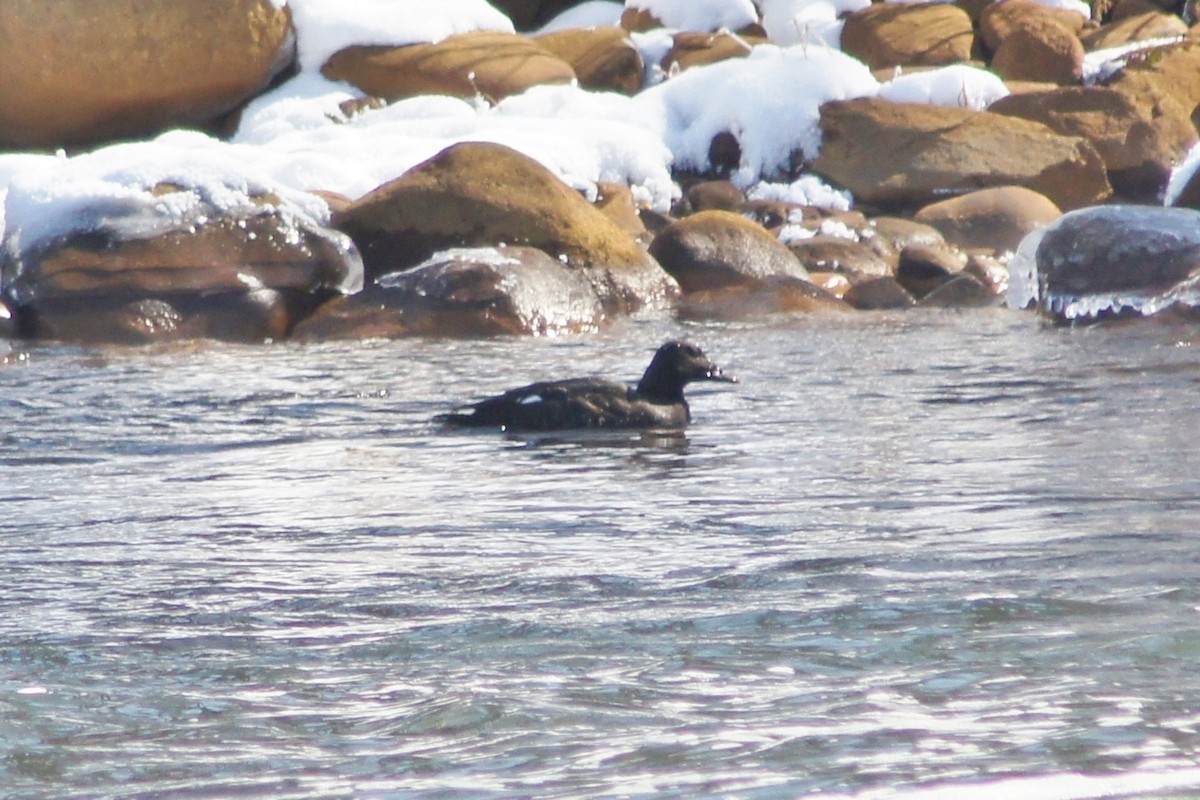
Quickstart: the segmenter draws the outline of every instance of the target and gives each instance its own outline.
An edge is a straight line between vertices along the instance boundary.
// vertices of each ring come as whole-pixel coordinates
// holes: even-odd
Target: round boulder
[[[774,236],[759,225],[735,213],[718,210],[711,210],[698,213],[673,223],[656,236],[650,246],[650,253],[678,282],[685,294],[756,283],[769,277],[788,276],[807,280],[808,272],[792,252]]]
[[[1009,186],[980,190],[931,204],[920,209],[914,216],[915,221],[930,225],[937,229],[950,244],[963,248],[983,248],[999,253],[1014,251],[1026,234],[1058,219],[1062,213],[1058,206],[1042,194],[1020,186]]]
[[[153,0],[5,0],[0,11],[0,146],[53,149],[68,144],[87,144],[145,135],[168,128],[203,125],[226,113],[264,89],[294,58],[294,38],[288,11],[272,0],[228,0],[220,3]]]

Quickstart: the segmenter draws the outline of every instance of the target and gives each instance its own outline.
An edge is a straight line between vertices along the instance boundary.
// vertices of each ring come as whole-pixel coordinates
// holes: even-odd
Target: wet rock
[[[383,276],[378,283],[357,294],[329,301],[296,328],[294,337],[305,341],[341,338],[390,338],[413,336],[482,337],[502,335],[550,335],[596,330],[605,318],[600,301],[587,278],[536,249],[527,247],[460,248],[442,252],[412,270]]]
[[[865,239],[880,256],[894,267],[899,265],[899,254],[905,248],[912,245],[941,246],[945,243],[945,239],[938,229],[929,224],[902,217],[883,216],[871,218],[869,225],[870,239]]]
[[[1188,33],[1188,25],[1177,15],[1155,10],[1146,11],[1115,20],[1094,30],[1082,32],[1080,38],[1086,49],[1092,51],[1117,47],[1131,43],[1166,37],[1182,37]]]
[[[819,235],[810,238],[788,242],[789,249],[810,273],[831,272],[847,276],[853,283],[871,278],[892,275],[893,267],[887,262],[869,245],[862,242],[833,236]]]
[[[887,310],[908,308],[914,306],[916,302],[910,293],[893,278],[889,276],[870,279],[853,285],[847,290],[842,299],[857,310]]]
[[[80,227],[22,250],[18,237],[8,239],[0,264],[5,294],[20,311],[28,334],[43,338],[130,343],[202,337],[239,341],[258,341],[285,337],[295,321],[332,294],[357,291],[363,284],[362,262],[349,238],[277,207],[271,197],[261,197],[259,207],[227,210],[202,205],[196,222],[188,226],[144,229],[146,209],[106,205],[77,211]],[[160,187],[160,196],[189,191],[176,187]]]
[[[1161,197],[1172,169],[1198,140],[1197,132],[1188,115],[1177,105],[1151,93],[1130,94],[1127,90],[1096,86],[1092,87],[1065,87],[1053,90],[1012,94],[993,103],[989,111],[1039,122],[1059,134],[1084,138],[1091,142],[1103,160],[1112,186],[1123,197],[1151,203]]]
[[[774,276],[788,276],[801,279],[808,278],[807,272],[790,250],[762,227],[740,215],[725,211],[713,210],[698,213],[673,223],[656,236],[650,246],[650,253],[678,282],[685,294],[753,283]]]
[[[915,297],[921,298],[933,291],[962,271],[968,259],[962,253],[947,246],[909,245],[902,250],[895,276],[897,282]]]
[[[631,95],[641,90],[644,74],[644,66],[641,53],[627,31],[621,28],[600,28],[592,28],[563,30],[535,37],[534,42],[571,66],[582,88],[599,91],[613,91]]]
[[[467,98],[482,96],[493,102],[538,85],[571,83],[576,77],[570,65],[529,38],[504,32],[477,31],[451,36],[439,42],[398,47],[355,45],[335,53],[320,70],[328,79],[346,81],[370,95],[393,101],[420,95],[447,95]]]
[[[741,284],[699,291],[685,295],[676,308],[680,317],[691,319],[720,320],[746,319],[765,315],[791,313],[795,314],[846,313],[854,309],[831,292],[807,280],[785,275],[777,275],[764,278],[749,280]]]
[[[920,307],[935,308],[978,308],[999,306],[1002,298],[988,286],[973,275],[963,273],[950,278],[919,300]]]
[[[873,69],[885,69],[897,66],[932,66],[965,62],[971,58],[974,36],[972,21],[965,11],[950,3],[906,4],[878,3],[846,16],[841,38],[842,50],[862,61]]]
[[[697,66],[707,65],[735,58],[743,58],[749,55],[754,45],[766,42],[760,37],[744,37],[723,31],[714,33],[681,31],[673,35],[673,44],[661,61],[661,68],[668,75]]]
[[[5,0],[0,9],[0,146],[56,149],[66,144],[89,144],[156,132],[169,127],[206,125],[258,93],[293,61],[294,45],[289,13],[270,0],[229,0],[220,4],[151,0]]]
[[[812,169],[824,178],[851,191],[860,202],[886,206],[924,205],[952,194],[993,186],[1020,184],[1045,195],[1061,208],[1071,209],[1100,202],[1112,194],[1103,161],[1090,143],[1078,137],[1059,136],[1039,123],[982,111],[891,102],[873,98],[825,103],[821,108],[822,149]]]
[[[1038,310],[1061,322],[1086,321],[1129,314],[1153,315],[1174,307],[1195,308],[1200,305],[1200,211],[1144,206],[1105,206],[1080,210],[1066,215],[1046,230],[1035,250]]]
[[[538,162],[506,146],[489,143],[462,143],[453,145],[398,178],[370,192],[334,217],[334,226],[350,235],[362,251],[369,279],[417,265],[438,251],[454,247],[495,246],[505,244],[533,246],[583,272],[591,281],[609,314],[662,305],[676,295],[678,287],[634,238]]]
[[[947,242],[964,249],[983,248],[999,253],[1015,250],[1025,235],[1058,219],[1062,213],[1058,206],[1041,194],[1022,187],[1011,186],[980,190],[931,204],[920,209],[914,216],[915,221],[931,225],[939,231]]]

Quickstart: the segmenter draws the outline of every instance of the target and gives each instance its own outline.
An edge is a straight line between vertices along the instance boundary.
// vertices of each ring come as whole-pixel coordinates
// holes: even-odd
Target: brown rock
[[[899,261],[899,253],[906,247],[911,245],[940,246],[945,244],[945,238],[938,229],[929,224],[902,217],[880,216],[871,219],[869,225],[870,241],[886,244],[887,250],[880,254],[887,260],[887,252],[893,253],[897,266]]]
[[[593,205],[623,230],[639,238],[646,236],[648,232],[642,220],[629,187],[623,184],[607,182],[597,182],[597,196]]]
[[[831,272],[848,276],[855,282],[869,278],[891,275],[894,269],[867,244],[847,239],[824,235],[818,235],[811,238],[794,241],[788,244],[790,250],[810,273]]]
[[[895,276],[896,280],[911,294],[916,297],[924,297],[964,269],[967,259],[962,253],[947,246],[909,245],[902,250]]]
[[[931,308],[978,308],[996,306],[1000,304],[1001,298],[981,281],[972,275],[963,273],[952,277],[921,298],[919,306]]]
[[[776,275],[742,284],[700,291],[686,295],[677,306],[680,317],[695,319],[741,319],[779,313],[813,313],[848,312],[853,309],[831,292],[804,279],[790,276]]]
[[[735,58],[743,58],[749,55],[753,46],[766,40],[755,38],[748,39],[725,32],[716,33],[680,31],[673,35],[673,45],[661,61],[661,68],[668,74],[685,70],[692,67],[706,65]]]
[[[1006,37],[1014,31],[1027,26],[1040,27],[1048,23],[1056,23],[1072,34],[1079,35],[1086,21],[1081,14],[1065,9],[1053,9],[1034,0],[998,0],[985,5],[979,16],[979,32],[985,46],[990,52],[994,53]]]
[[[1143,202],[1154,202],[1161,196],[1172,169],[1198,140],[1196,128],[1177,105],[1151,92],[1132,94],[1128,88],[1090,87],[1065,87],[1051,91],[1011,95],[994,102],[989,110],[1042,123],[1059,134],[1085,138],[1093,144],[1103,160],[1115,191],[1127,198]]]
[[[807,280],[808,273],[789,249],[759,225],[737,214],[716,210],[700,212],[674,223],[658,234],[650,245],[650,252],[678,282],[684,293],[716,290],[739,285],[755,285],[763,279],[774,276],[789,276]]]
[[[842,299],[853,307],[860,310],[883,310],[907,308],[916,304],[911,294],[892,277],[888,276],[871,279],[855,284],[844,294]]]
[[[413,270],[388,275],[360,293],[330,301],[297,326],[294,337],[303,340],[421,336],[477,337],[503,335],[549,335],[595,330],[604,319],[602,307],[588,279],[540,251],[530,247],[466,248],[442,252]]]
[[[218,4],[157,0],[8,0],[0,5],[0,146],[54,148],[69,144],[92,144],[112,139],[148,135],[170,127],[206,125],[255,95],[292,61],[294,50],[289,13],[269,0],[230,0]]]
[[[620,92],[631,95],[641,90],[645,66],[640,51],[628,33],[622,28],[601,28],[563,30],[535,37],[536,43],[567,63],[572,67],[581,87],[592,90]]]
[[[948,3],[910,4],[877,3],[847,16],[841,38],[842,50],[862,61],[874,70],[897,66],[940,65],[964,62],[970,60],[974,39],[972,21],[964,10]]]
[[[1005,36],[996,49],[990,63],[990,68],[1004,80],[1046,82],[1062,85],[1079,84],[1083,73],[1084,49],[1079,37],[1051,19],[1025,22]]]
[[[923,205],[952,193],[1003,185],[1021,185],[1046,195],[1061,208],[1070,209],[1101,202],[1112,193],[1102,160],[1087,140],[1056,135],[1043,125],[997,114],[966,109],[895,103],[873,98],[825,103],[820,110],[823,145],[813,170],[834,183],[850,190],[860,202],[884,205]]]
[[[1186,36],[1189,27],[1179,16],[1154,10],[1149,10],[1138,14],[1119,19],[1093,30],[1082,33],[1080,37],[1085,49],[1089,51],[1100,50],[1161,37]]]
[[[355,45],[335,53],[320,70],[330,80],[345,80],[368,94],[394,101],[414,96],[430,94],[469,97],[481,95],[494,102],[537,85],[569,83],[577,77],[569,64],[524,36],[499,32],[477,31],[452,36],[434,44],[419,44],[400,47]]]
[[[1200,40],[1190,38],[1181,42],[1141,51],[1130,58],[1126,66],[1109,84],[1111,88],[1121,91],[1130,97],[1151,96],[1164,103],[1175,102],[1183,113],[1195,121],[1200,100],[1200,81],[1195,79],[1200,72]]]
[[[914,220],[934,226],[945,237],[946,241],[961,248],[984,248],[999,253],[1014,251],[1026,234],[1057,219],[1062,213],[1058,206],[1041,194],[1022,187],[1010,186],[981,190],[934,203],[924,207],[914,215]]]
[[[746,199],[743,193],[731,181],[725,180],[700,181],[688,189],[685,196],[690,211],[695,212],[711,210],[739,211],[746,203]]]
[[[369,277],[412,267],[444,248],[518,244],[536,247],[582,271],[590,278],[606,308],[613,313],[661,304],[678,291],[674,283],[630,235],[535,160],[500,144],[468,142],[451,146],[392,181],[365,195],[334,218],[335,226],[351,235],[361,248]]]

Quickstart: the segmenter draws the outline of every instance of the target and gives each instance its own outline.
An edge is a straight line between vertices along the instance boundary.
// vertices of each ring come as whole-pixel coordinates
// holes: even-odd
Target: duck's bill
[[[723,372],[719,367],[714,366],[707,372],[706,379],[719,382],[739,383],[737,376]]]

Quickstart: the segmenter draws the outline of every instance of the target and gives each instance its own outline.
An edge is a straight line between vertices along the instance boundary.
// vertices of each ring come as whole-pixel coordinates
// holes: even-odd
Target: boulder
[[[294,59],[294,40],[288,11],[272,0],[230,0],[220,3],[149,0],[5,0],[0,11],[0,146],[51,149],[147,135],[169,128],[203,126],[239,106],[267,86]]]
[[[1198,140],[1196,128],[1178,106],[1152,93],[1133,93],[1117,88],[1094,86],[1090,87],[1064,87],[1053,90],[1012,94],[993,103],[989,111],[1039,122],[1061,135],[1081,137],[1090,141],[1103,160],[1113,189],[1124,198],[1152,202],[1160,198],[1174,167]]]
[[[644,66],[641,53],[629,34],[622,28],[597,27],[569,29],[536,36],[533,41],[571,66],[582,88],[598,91],[613,91],[631,95],[641,90],[644,74]]]
[[[886,276],[871,279],[852,285],[843,296],[844,301],[858,310],[884,310],[911,308],[916,302],[910,293],[892,277]]]
[[[893,4],[889,3],[876,3],[846,16],[841,38],[841,47],[844,52],[857,58],[873,69],[886,69],[898,66],[931,66],[966,62],[970,59],[974,42],[973,24],[967,12],[950,3]]]
[[[469,142],[452,145],[394,180],[370,192],[334,216],[334,226],[352,236],[362,252],[369,278],[418,265],[440,249],[508,244],[533,246],[581,271],[592,281],[608,313],[620,313],[665,303],[679,291],[674,282],[642,248],[638,241],[537,161],[501,144]]]
[[[910,245],[901,250],[899,263],[894,277],[912,296],[919,298],[924,297],[961,272],[966,265],[967,259],[962,253],[946,245],[931,246],[927,245]]]
[[[1036,248],[1037,300],[1039,311],[1061,322],[1091,321],[1107,317],[1134,314],[1154,314],[1179,305],[1193,309],[1200,305],[1200,212],[1190,209],[1116,205],[1082,209],[1066,215],[1046,230]]]
[[[1188,38],[1181,42],[1144,50],[1130,56],[1126,65],[1108,85],[1132,97],[1151,96],[1164,103],[1175,103],[1183,114],[1195,121],[1200,103],[1200,81],[1196,80],[1196,75],[1200,74],[1200,39]]]
[[[1014,251],[1027,234],[1056,220],[1062,213],[1058,206],[1041,194],[1020,186],[1007,186],[980,190],[933,203],[920,209],[914,216],[914,220],[935,227],[949,243],[964,249],[983,248],[999,253]]]
[[[1076,35],[1057,22],[1043,19],[1024,23],[1005,36],[996,49],[990,62],[991,69],[1005,81],[1043,82],[1064,85],[1078,84],[1082,79],[1085,53],[1083,45]],[[1006,4],[1015,0],[1002,0]]]
[[[812,169],[822,177],[851,191],[859,202],[887,206],[924,205],[951,194],[1004,185],[1021,185],[1045,195],[1061,208],[1072,209],[1104,201],[1112,192],[1103,162],[1091,144],[1082,138],[1059,136],[1042,124],[983,111],[916,104],[901,104],[870,98],[826,103],[821,108],[822,149]]]
[[[0,262],[5,293],[20,311],[26,334],[41,338],[130,343],[196,338],[254,341],[284,338],[298,319],[333,294],[357,291],[363,285],[362,263],[348,237],[281,210],[266,196],[258,209],[232,212],[208,207],[201,222],[184,228],[166,228],[141,237],[122,232],[120,209],[97,209],[106,222],[99,226],[86,225],[22,251],[11,237]],[[163,195],[184,189],[162,186]]]
[[[893,275],[893,267],[878,254],[870,245],[849,239],[825,235],[819,235],[809,238],[788,242],[789,249],[810,273],[837,273],[847,276],[853,284],[870,278]]]
[[[736,320],[771,314],[792,313],[846,313],[853,308],[831,292],[807,280],[785,275],[775,275],[717,289],[702,290],[685,295],[678,304],[677,312],[682,318],[713,320]]]
[[[728,180],[707,180],[697,182],[687,189],[685,196],[687,203],[687,211],[692,212],[711,210],[739,211],[748,203],[741,189]]]
[[[447,95],[467,98],[481,96],[495,102],[538,85],[571,83],[577,77],[568,63],[527,37],[503,32],[475,31],[451,36],[437,43],[400,46],[354,45],[337,52],[321,67],[321,73],[329,79],[346,81],[367,94],[393,101],[420,95]]]
[[[1080,13],[1064,8],[1053,8],[1036,0],[996,0],[984,6],[979,15],[979,33],[988,52],[995,53],[1005,38],[1014,31],[1027,27],[1040,28],[1047,24],[1057,24],[1069,33],[1078,36],[1087,21]]]
[[[417,335],[426,336],[479,337],[501,335],[552,335],[596,330],[604,319],[603,309],[588,279],[533,247],[504,247],[445,250],[412,270],[383,276],[378,283],[357,294],[329,301],[297,326],[294,337],[305,341],[338,338],[392,338]]]
[[[697,213],[672,224],[655,236],[650,246],[650,253],[677,281],[685,294],[723,289],[731,286],[754,285],[769,277],[782,275],[806,280],[809,274],[787,247],[759,225],[737,214],[725,211],[714,210]]]
[[[1177,15],[1154,10],[1150,10],[1116,20],[1093,30],[1084,32],[1079,36],[1086,50],[1093,51],[1117,47],[1132,43],[1166,37],[1181,37],[1187,35],[1188,25]]]
[[[991,287],[973,275],[960,273],[943,282],[936,288],[921,298],[918,305],[927,308],[979,308],[1000,306],[1002,296],[993,291]]]

